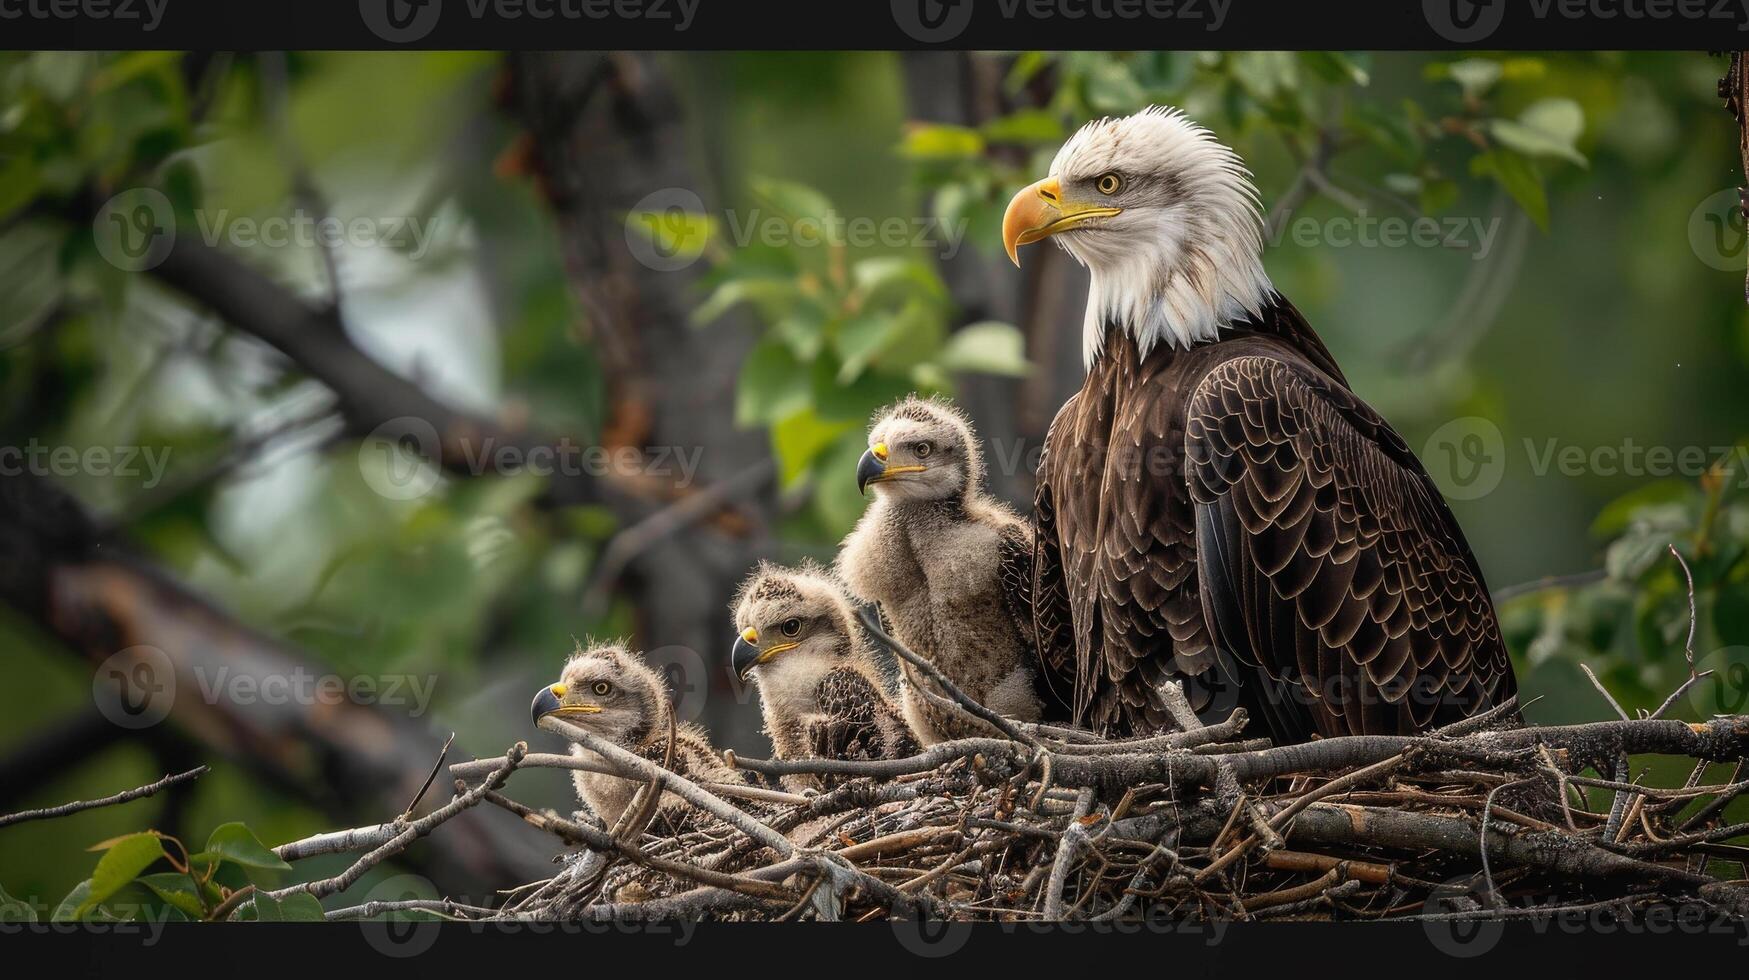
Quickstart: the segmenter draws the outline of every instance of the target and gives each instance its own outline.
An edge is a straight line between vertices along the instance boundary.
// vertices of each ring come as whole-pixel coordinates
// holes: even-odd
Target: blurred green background
[[[1749,471],[1735,447],[1749,430],[1749,334],[1736,129],[1714,91],[1723,61],[1696,54],[932,53],[529,56],[448,53],[0,54],[0,445],[151,447],[169,461],[162,476],[53,473],[115,537],[240,621],[342,675],[429,677],[435,694],[415,719],[435,747],[454,730],[459,753],[490,756],[517,738],[556,748],[527,725],[526,702],[580,637],[623,635],[673,653],[685,710],[739,752],[766,752],[751,696],[728,678],[728,592],[753,558],[827,557],[861,510],[851,476],[870,412],[912,389],[957,394],[993,441],[994,487],[1021,506],[1030,498],[1030,459],[1055,408],[1078,383],[1083,274],[1057,249],[1029,248],[1018,272],[1001,255],[997,226],[1012,191],[1044,174],[1057,144],[1087,118],[1177,104],[1245,155],[1272,214],[1268,272],[1318,329],[1362,396],[1393,422],[1441,480],[1497,595],[1534,721],[1598,720],[1610,712],[1579,670],[1589,664],[1628,708],[1654,708],[1686,675],[1687,595],[1672,543],[1696,576],[1696,661],[1721,673],[1671,710],[1686,717],[1740,710],[1749,687]],[[450,406],[505,424],[611,446],[628,425],[637,443],[701,453],[698,483],[662,488],[654,509],[744,474],[743,487],[668,541],[688,578],[674,578],[619,536],[640,518],[610,500],[554,501],[542,475],[447,475],[412,500],[377,493],[382,462],[323,383],[157,276],[107,261],[97,204],[136,187],[162,192],[182,237],[298,214],[361,221],[390,240],[272,245],[222,234],[208,242],[337,317],[356,348]],[[90,873],[89,844],[149,825],[199,841],[216,825],[242,819],[269,845],[335,826],[346,806],[294,780],[265,784],[205,730],[147,742],[131,735],[61,760],[52,776],[6,789],[0,812],[102,795],[156,778],[180,759],[215,765],[187,796],[0,830],[0,888],[52,903]],[[1,610],[0,760],[90,709],[92,665],[22,613]],[[537,772],[518,778],[523,799],[567,807],[564,778]],[[595,102],[652,94],[662,125]],[[626,303],[611,331],[596,302],[630,293],[665,303]],[[1480,485],[1454,472],[1474,444],[1486,447]],[[605,345],[615,332],[647,342],[627,363]]]

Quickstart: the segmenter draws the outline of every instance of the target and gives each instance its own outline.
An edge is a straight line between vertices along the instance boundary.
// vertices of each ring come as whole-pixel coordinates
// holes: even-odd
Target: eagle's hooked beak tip
[[[1005,251],[1016,267],[1020,267],[1018,247],[1040,239],[1043,230],[1062,214],[1056,205],[1061,200],[1059,184],[1056,179],[1048,177],[1021,189],[1014,195],[1004,214],[1002,229],[1002,238]]]
[[[1004,214],[1002,236],[1004,248],[1011,260],[1019,268],[1018,248],[1079,226],[1091,219],[1121,214],[1121,208],[1097,203],[1065,202],[1059,180],[1055,177],[1047,177],[1021,189],[1015,194]]]
[[[537,726],[541,718],[558,710],[562,707],[561,699],[565,689],[563,685],[555,684],[541,689],[534,698],[531,707],[531,719]]]
[[[744,681],[754,666],[758,663],[760,652],[757,646],[758,633],[750,627],[738,635],[733,647],[731,657],[731,667],[737,679]]]
[[[860,494],[866,495],[866,487],[872,482],[876,482],[885,475],[887,468],[888,451],[883,443],[878,443],[862,455],[859,461],[856,472],[857,487]]]

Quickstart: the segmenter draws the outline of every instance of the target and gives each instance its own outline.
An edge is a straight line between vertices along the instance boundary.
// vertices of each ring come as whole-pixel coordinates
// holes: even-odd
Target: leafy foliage
[[[1436,60],[1426,65],[1425,78],[1438,84],[1424,102],[1407,97],[1392,104],[1366,98],[1372,80],[1369,55],[1332,52],[1082,53],[1029,52],[1016,59],[1007,79],[1011,92],[1047,83],[1050,94],[1044,105],[1022,108],[975,128],[918,124],[907,132],[901,151],[918,164],[924,182],[937,189],[936,206],[944,221],[969,220],[977,242],[994,242],[1002,211],[1014,190],[1045,172],[1053,151],[1072,130],[1090,118],[1128,114],[1152,104],[1177,106],[1232,141],[1249,160],[1258,158],[1262,140],[1283,142],[1300,165],[1323,153],[1365,157],[1354,165],[1360,196],[1343,201],[1411,215],[1439,215],[1459,200],[1460,182],[1476,178],[1498,185],[1546,231],[1549,225],[1546,182],[1562,165],[1584,166],[1585,109],[1570,96],[1546,96],[1524,103],[1525,93],[1547,83],[1550,69],[1542,58]],[[1452,145],[1470,156],[1466,165],[1451,155]]]
[[[267,921],[322,921],[321,903],[303,892],[278,901],[263,894],[290,865],[276,857],[244,823],[234,821],[215,828],[202,850],[191,855],[180,840],[153,830],[132,833],[95,844],[89,849],[101,854],[89,878],[79,883],[53,911],[50,921],[208,921],[236,906],[237,891],[247,885],[257,886],[252,911],[245,909],[240,918]],[[0,894],[0,916],[16,916],[23,921],[35,921],[36,911],[29,905]],[[173,870],[146,873],[161,864]]]
[[[1020,376],[1029,370],[1018,329],[1006,323],[984,322],[950,333],[955,309],[936,267],[918,255],[864,254],[840,230],[844,224],[830,200],[819,191],[795,183],[767,180],[756,183],[765,212],[750,213],[748,221],[778,221],[777,232],[730,248],[720,223],[687,222],[688,237],[707,229],[710,239],[696,248],[716,258],[710,294],[694,313],[695,322],[706,327],[735,309],[749,310],[761,326],[761,337],[742,368],[735,397],[736,422],[768,429],[784,486],[810,482],[817,524],[827,536],[841,534],[853,524],[862,507],[847,476],[866,447],[865,424],[877,409],[912,392],[951,392],[955,371]]]
[[[1701,720],[1716,714],[1739,714],[1749,707],[1749,495],[1744,495],[1743,455],[1738,451],[1716,463],[1697,483],[1673,478],[1651,483],[1613,502],[1597,517],[1593,531],[1605,541],[1603,577],[1592,584],[1538,590],[1506,605],[1502,612],[1509,648],[1523,652],[1532,667],[1559,660],[1589,665],[1612,691],[1634,704],[1652,703],[1699,671],[1713,672],[1693,685],[1685,703],[1673,706],[1675,714]],[[1690,574],[1694,607],[1690,614]]]

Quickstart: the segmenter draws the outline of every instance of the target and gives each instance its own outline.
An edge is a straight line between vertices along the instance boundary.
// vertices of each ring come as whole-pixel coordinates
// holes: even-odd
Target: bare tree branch
[[[166,789],[195,779],[209,771],[210,766],[202,765],[195,769],[165,777],[155,782],[96,800],[73,802],[53,807],[26,811],[0,816],[0,827],[35,820],[54,818],[92,809],[117,805],[152,796]]]

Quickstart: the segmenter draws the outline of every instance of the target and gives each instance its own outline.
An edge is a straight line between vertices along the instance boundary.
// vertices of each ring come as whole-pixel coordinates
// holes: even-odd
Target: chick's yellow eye
[[[593,693],[597,696],[606,696],[611,692],[612,688],[611,684],[605,681],[596,681],[592,687]]]
[[[801,627],[801,620],[793,618],[783,622],[780,627],[782,632],[787,636],[793,637],[799,634]]]
[[[1118,192],[1122,185],[1121,178],[1114,173],[1109,173],[1099,177],[1096,182],[1096,187],[1099,192],[1105,195],[1112,195]]]

